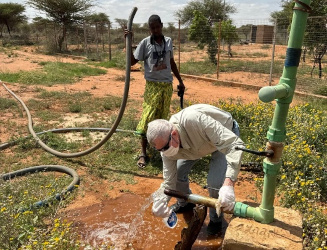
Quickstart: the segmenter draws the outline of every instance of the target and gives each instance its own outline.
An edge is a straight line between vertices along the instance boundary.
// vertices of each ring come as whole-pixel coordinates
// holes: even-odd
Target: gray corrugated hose
[[[84,151],[75,153],[64,153],[57,151],[53,149],[48,146],[38,137],[33,128],[33,123],[32,118],[29,111],[27,107],[21,99],[17,96],[4,84],[3,85],[9,93],[15,97],[21,104],[26,112],[28,117],[28,127],[29,131],[33,137],[42,148],[46,151],[56,156],[63,158],[69,158],[80,157],[88,154],[95,151],[103,145],[112,135],[115,131],[119,124],[123,116],[127,101],[129,89],[130,82],[131,60],[131,33],[129,33],[126,40],[127,44],[126,45],[126,68],[125,85],[122,103],[120,108],[119,113],[111,129],[105,137],[98,143],[92,147]],[[132,22],[136,12],[138,8],[134,7],[130,15],[127,26],[128,30],[132,30]]]
[[[110,128],[102,128],[84,127],[76,127],[72,128],[61,128],[42,131],[35,134],[40,135],[47,133],[60,133],[79,132],[87,131],[96,132],[108,132],[112,129]],[[3,150],[9,147],[13,146],[17,144],[22,140],[30,139],[32,136],[30,135],[28,136],[22,137],[18,139],[0,144],[0,150]],[[130,130],[116,129],[115,132],[135,133],[137,131]]]
[[[41,166],[36,166],[23,169],[8,173],[0,176],[0,180],[1,179],[5,181],[13,179],[13,178],[26,175],[30,173],[34,173],[46,171],[54,171],[58,172],[65,173],[73,177],[73,180],[62,192],[48,198],[44,200],[36,202],[28,208],[21,208],[18,212],[23,212],[30,209],[48,205],[51,201],[52,199],[61,200],[65,197],[65,195],[70,193],[73,189],[79,185],[80,179],[78,175],[75,170],[72,169],[64,166],[56,165],[43,165]]]

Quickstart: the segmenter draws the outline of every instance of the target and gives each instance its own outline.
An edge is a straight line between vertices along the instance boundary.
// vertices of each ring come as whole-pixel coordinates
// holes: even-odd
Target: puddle
[[[133,194],[124,194],[116,199],[103,201],[100,203],[86,207],[68,211],[67,219],[73,222],[78,227],[78,231],[81,236],[83,242],[97,249],[152,249],[168,249],[166,250],[174,249],[174,247],[181,238],[181,231],[186,225],[183,215],[178,214],[178,224],[173,230],[165,226],[161,218],[153,216],[151,210],[152,204],[149,198]],[[207,237],[206,229],[209,219],[208,215],[192,249],[219,249],[223,240],[216,237]]]

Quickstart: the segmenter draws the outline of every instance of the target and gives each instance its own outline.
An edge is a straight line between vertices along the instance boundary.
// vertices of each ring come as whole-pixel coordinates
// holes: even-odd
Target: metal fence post
[[[86,25],[84,21],[83,25],[84,35],[84,51],[87,58],[87,53],[88,55],[87,50],[88,50],[87,47],[87,36]]]
[[[272,79],[274,63],[275,51],[276,40],[277,26],[277,17],[274,21],[274,30],[273,39],[272,54],[270,70],[269,85],[270,87],[272,84]]]
[[[181,45],[180,29],[180,23],[181,23],[179,19],[178,26],[178,44],[179,48],[178,53],[178,69],[180,73],[180,59]]]
[[[108,25],[108,40],[109,52],[108,50],[109,54],[109,61],[113,60],[112,59],[111,50],[111,35],[110,28],[111,24],[109,20]]]
[[[217,41],[218,45],[217,43],[217,79],[219,78],[220,64],[220,49],[221,33],[221,20],[219,20],[219,27]]]
[[[98,29],[98,22],[95,22],[95,28],[96,42],[96,51],[98,61],[100,59],[99,54],[99,44]]]

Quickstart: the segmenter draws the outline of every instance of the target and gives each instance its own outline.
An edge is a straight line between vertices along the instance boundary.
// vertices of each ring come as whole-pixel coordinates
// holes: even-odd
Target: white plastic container
[[[172,211],[172,212],[169,217],[167,217],[163,218],[163,222],[164,222],[166,226],[172,229],[175,228],[176,224],[177,226],[178,218],[175,212]]]

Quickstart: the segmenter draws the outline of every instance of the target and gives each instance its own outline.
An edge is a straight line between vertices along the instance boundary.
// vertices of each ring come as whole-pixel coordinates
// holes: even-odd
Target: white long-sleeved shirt
[[[172,157],[167,157],[162,154],[164,184],[160,187],[172,189],[175,189],[177,178],[177,160],[179,159],[194,160],[199,159],[218,150],[219,151],[226,155],[227,165],[226,178],[228,177],[235,181],[240,170],[242,153],[240,150],[235,150],[235,146],[245,147],[243,141],[236,135],[232,132],[233,124],[233,119],[231,114],[214,106],[206,104],[197,104],[186,108],[171,117],[169,121],[175,126],[180,135],[181,147],[176,155]]]

